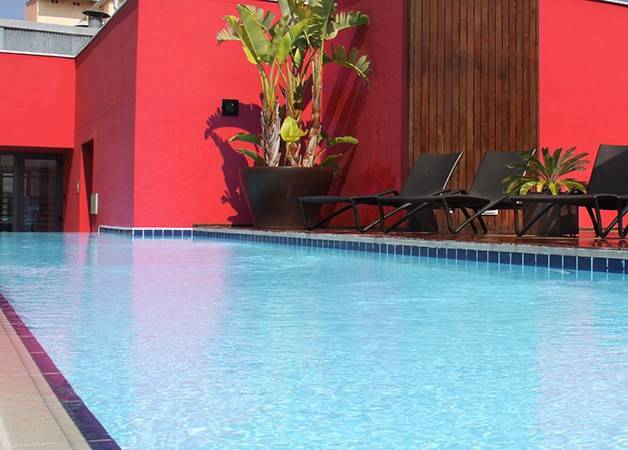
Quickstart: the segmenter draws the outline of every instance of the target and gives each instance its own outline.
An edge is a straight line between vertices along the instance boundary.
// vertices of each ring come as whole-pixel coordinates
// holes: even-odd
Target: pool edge
[[[424,257],[482,263],[495,263],[508,266],[522,266],[573,271],[585,273],[628,275],[628,250],[562,247],[512,243],[488,243],[451,240],[443,240],[351,234],[338,234],[329,232],[313,233],[302,231],[285,231],[242,229],[225,227],[171,228],[139,228],[100,226],[99,233],[127,236],[136,239],[166,238],[179,239],[211,239],[280,244],[303,247],[323,248],[415,257]]]
[[[121,448],[85,404],[36,338],[24,323],[7,298],[0,291],[0,310],[4,315],[15,333],[66,413],[75,425],[89,446],[95,450],[120,450]]]

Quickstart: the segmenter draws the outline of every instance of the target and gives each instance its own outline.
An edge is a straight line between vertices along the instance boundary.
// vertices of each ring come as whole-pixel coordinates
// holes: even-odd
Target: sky
[[[0,0],[0,18],[20,19],[24,19],[24,10],[25,0]]]

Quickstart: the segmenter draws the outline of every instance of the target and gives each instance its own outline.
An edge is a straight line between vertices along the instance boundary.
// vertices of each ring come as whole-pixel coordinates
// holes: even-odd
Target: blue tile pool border
[[[35,337],[3,294],[0,291],[0,309],[19,338],[64,409],[75,424],[91,448],[95,450],[120,450],[119,446],[74,390],[69,382],[57,367],[46,351],[39,343]]]
[[[488,243],[450,240],[439,240],[369,235],[322,233],[311,233],[295,231],[276,231],[230,228],[132,228],[101,226],[98,233],[112,234],[141,239],[168,238],[173,239],[208,239],[255,243],[264,243],[313,248],[323,248],[412,257],[423,257],[481,263],[494,263],[506,266],[533,267],[586,272],[628,274],[628,250],[558,247],[526,244]]]

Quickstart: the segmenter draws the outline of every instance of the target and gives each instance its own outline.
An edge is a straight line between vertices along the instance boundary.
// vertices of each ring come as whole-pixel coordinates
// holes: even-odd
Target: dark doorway
[[[94,145],[93,140],[82,145],[82,151],[83,169],[85,178],[86,208],[90,213],[89,215],[90,231],[96,231],[96,215],[92,214],[91,207],[91,198],[93,191],[93,177],[94,155]]]
[[[12,153],[0,153],[0,231],[50,232],[62,230],[62,215],[63,193],[62,185],[63,175],[63,161],[62,156]]]

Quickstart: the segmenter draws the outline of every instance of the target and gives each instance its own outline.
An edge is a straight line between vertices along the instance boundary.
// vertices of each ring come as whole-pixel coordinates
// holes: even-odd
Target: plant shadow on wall
[[[330,135],[339,136],[351,135],[358,136],[360,129],[359,124],[365,107],[369,86],[361,78],[356,78],[351,71],[335,69],[333,84],[329,90],[325,107],[326,114],[324,124]],[[345,184],[352,163],[356,155],[358,147],[345,144],[338,147],[337,154],[343,155],[338,165],[338,170],[330,194],[335,195],[340,194]],[[366,33],[366,28],[356,28],[348,48],[359,48],[363,46]]]
[[[235,149],[229,139],[221,136],[220,129],[226,129],[230,130],[246,128],[247,133],[260,133],[259,118],[261,114],[261,106],[254,104],[240,104],[239,116],[235,117],[223,116],[219,107],[206,121],[206,128],[204,134],[205,140],[212,140],[223,161],[222,168],[226,189],[221,199],[221,203],[230,205],[236,214],[227,218],[231,224],[250,224],[251,220],[249,211],[239,182],[239,170],[248,166],[246,157]]]

